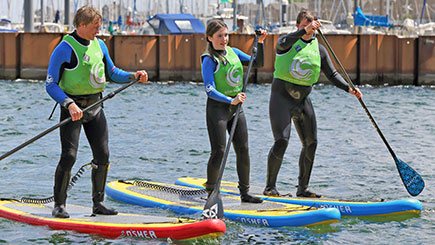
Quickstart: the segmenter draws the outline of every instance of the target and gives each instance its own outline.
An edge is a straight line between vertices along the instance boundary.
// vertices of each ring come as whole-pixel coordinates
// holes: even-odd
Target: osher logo
[[[233,66],[228,70],[226,79],[228,84],[233,87],[235,87],[239,86],[242,80],[241,79],[241,75],[239,70],[234,66]]]
[[[101,88],[105,83],[105,77],[104,64],[101,60],[100,62],[93,65],[91,69],[90,78],[90,82],[92,87],[97,88]]]
[[[310,62],[306,61],[309,57],[295,57],[290,67],[290,72],[292,76],[298,79],[306,81],[310,81],[313,74],[312,68],[312,64]]]

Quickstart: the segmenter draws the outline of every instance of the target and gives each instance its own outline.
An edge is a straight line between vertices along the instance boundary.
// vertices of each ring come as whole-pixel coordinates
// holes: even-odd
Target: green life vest
[[[91,40],[89,46],[84,46],[81,44],[70,35],[66,35],[62,40],[65,41],[71,46],[77,58],[78,62],[77,66],[71,69],[65,69],[62,75],[59,85],[62,90],[68,94],[73,95],[81,95],[96,94],[102,92],[106,85],[105,72],[105,68],[103,60],[103,53],[99,44],[98,39]]]
[[[319,51],[318,43],[317,39],[312,40],[309,44],[299,39],[291,48],[287,53],[276,55],[274,77],[289,82],[300,85],[307,86],[311,86],[317,82],[320,74],[320,69],[321,63]]]
[[[222,93],[227,96],[233,97],[240,93],[243,87],[243,67],[241,62],[239,58],[230,46],[226,46],[226,55],[224,56],[227,62],[226,66],[221,60],[216,57],[211,58],[217,63],[217,67],[214,75],[216,90]],[[206,53],[204,55],[210,56],[210,54]]]

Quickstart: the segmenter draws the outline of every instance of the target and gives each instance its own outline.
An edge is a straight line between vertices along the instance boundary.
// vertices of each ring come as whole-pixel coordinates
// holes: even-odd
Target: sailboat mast
[[[237,14],[236,16],[237,10],[237,0],[233,0],[233,31],[235,32],[237,29]]]
[[[33,1],[31,0],[24,0],[24,17],[25,15],[24,22],[24,31],[27,32],[32,32],[33,30],[34,25],[33,14]]]
[[[64,25],[69,28],[70,26],[70,2],[69,0],[65,0],[64,3]]]
[[[387,0],[387,7],[386,14],[390,16],[391,16],[390,13],[390,0]]]
[[[8,19],[11,20],[11,14],[10,16],[11,10],[10,12],[11,6],[10,7],[11,3],[11,0],[7,0],[8,6]]]
[[[41,21],[40,21],[41,23],[41,28],[44,24],[44,1],[42,0],[40,1],[41,9],[41,17],[40,15]]]
[[[424,12],[425,7],[426,3],[426,0],[424,0],[423,3],[421,13],[420,20],[419,24],[423,24],[422,23]]]

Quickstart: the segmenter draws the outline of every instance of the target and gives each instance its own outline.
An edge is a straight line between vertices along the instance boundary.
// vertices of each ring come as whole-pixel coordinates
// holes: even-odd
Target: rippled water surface
[[[322,228],[268,228],[227,221],[227,233],[218,240],[206,240],[200,242],[229,244],[244,243],[335,244],[339,243],[382,244],[432,244],[435,237],[435,200],[433,196],[435,183],[435,89],[426,87],[361,87],[366,104],[397,156],[420,173],[426,184],[425,190],[416,198],[424,204],[421,217],[387,221],[344,218],[338,223]],[[205,93],[202,85],[187,83],[164,84],[153,83],[135,85],[105,103],[105,110],[109,125],[111,164],[108,181],[123,179],[143,179],[157,182],[174,183],[177,178],[186,176],[205,177],[206,165],[210,151],[205,121]],[[385,199],[392,200],[409,197],[400,179],[393,159],[357,100],[352,96],[332,86],[316,86],[311,95],[317,117],[319,142],[311,184],[313,190],[332,198],[364,201]],[[8,151],[50,127],[58,123],[59,107],[54,114],[54,119],[47,120],[54,104],[45,91],[44,82],[13,81],[0,81],[0,155]],[[60,146],[58,131],[56,130],[0,162],[0,198],[20,198],[24,196],[47,197],[52,195],[53,175],[59,158]],[[248,85],[247,98],[244,108],[248,122],[251,163],[251,185],[264,186],[267,154],[273,142],[268,115],[268,102],[270,94],[270,85]],[[52,230],[46,227],[33,226],[0,218],[0,243],[139,243],[163,244],[167,241],[144,241],[125,238],[111,239],[68,231]],[[278,190],[295,194],[298,170],[297,161],[301,145],[293,127],[291,140],[285,156],[279,177]],[[90,172],[88,170],[69,193],[68,203],[91,206]],[[123,212],[151,214],[163,216],[181,216],[166,210],[128,205],[108,198],[105,202]],[[81,138],[78,159],[73,172],[92,159],[90,149],[83,133]],[[223,180],[237,181],[234,153],[230,152]],[[118,89],[121,85],[109,84],[105,93]]]

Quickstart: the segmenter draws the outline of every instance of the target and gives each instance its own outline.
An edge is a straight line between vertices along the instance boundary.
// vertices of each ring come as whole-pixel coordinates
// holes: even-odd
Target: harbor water
[[[343,218],[340,222],[324,227],[304,228],[270,228],[225,220],[227,231],[220,239],[209,239],[190,242],[200,244],[381,244],[432,244],[435,237],[435,158],[435,88],[408,86],[378,87],[365,86],[360,88],[364,95],[363,99],[389,143],[398,157],[416,170],[425,180],[426,188],[416,199],[422,202],[423,208],[421,216],[395,219],[375,219]],[[174,83],[136,84],[103,104],[109,126],[110,168],[108,181],[123,179],[136,179],[167,183],[173,183],[180,177],[205,177],[210,148],[205,119],[206,96],[202,84],[186,82]],[[360,201],[396,200],[410,197],[402,183],[392,157],[356,98],[333,86],[317,85],[310,95],[314,105],[317,119],[319,143],[311,179],[312,190],[330,198]],[[55,111],[52,120],[47,120],[55,103],[46,93],[44,81],[0,81],[0,154],[3,154],[57,123],[59,119],[59,107]],[[0,162],[0,198],[17,198],[26,197],[43,198],[51,196],[53,188],[53,176],[60,156],[60,141],[57,129]],[[270,85],[249,84],[244,108],[248,124],[251,162],[251,185],[264,186],[266,177],[266,161],[269,150],[273,143],[268,111]],[[124,237],[113,239],[70,231],[54,230],[47,227],[34,226],[0,218],[0,243],[13,244],[47,243],[162,244],[177,242],[164,240],[141,240]],[[294,127],[278,179],[278,191],[295,195],[298,172],[298,159],[301,145]],[[91,206],[91,190],[90,171],[86,171],[69,193],[67,204]],[[199,218],[200,215],[184,215],[156,208],[149,208],[122,203],[106,197],[106,203],[121,212],[163,216]],[[82,131],[77,161],[72,173],[91,160],[93,155]],[[231,150],[222,180],[237,181],[234,152]],[[105,95],[123,85],[111,83],[106,88]]]

